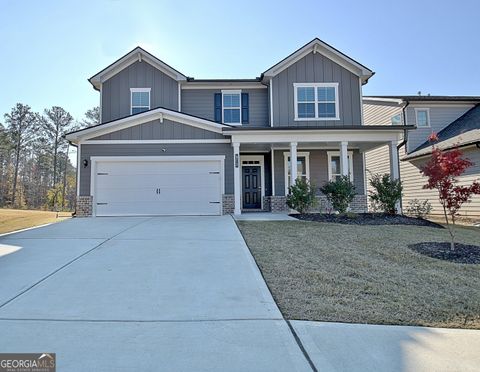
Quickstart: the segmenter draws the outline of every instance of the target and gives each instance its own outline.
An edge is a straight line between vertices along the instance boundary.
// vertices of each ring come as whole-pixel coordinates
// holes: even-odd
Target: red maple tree
[[[439,148],[432,145],[432,153],[428,162],[421,168],[421,172],[428,177],[428,182],[422,187],[425,189],[437,189],[440,202],[443,208],[445,218],[447,226],[451,239],[451,249],[455,250],[455,232],[454,230],[456,218],[461,207],[465,203],[471,201],[471,195],[480,194],[480,184],[477,180],[467,186],[458,185],[458,181],[457,177],[463,174],[466,169],[475,164],[463,157],[463,153],[457,148],[449,151],[444,151]],[[430,142],[438,141],[438,137],[433,133],[429,138]],[[452,220],[450,225],[449,217]]]

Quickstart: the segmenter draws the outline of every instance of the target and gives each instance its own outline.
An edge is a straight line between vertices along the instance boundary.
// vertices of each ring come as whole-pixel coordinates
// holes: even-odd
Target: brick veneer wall
[[[92,214],[92,196],[77,196],[76,207],[76,216],[79,217],[90,217]]]
[[[234,213],[234,209],[235,205],[234,196],[233,194],[225,194],[223,195],[222,196],[222,204],[223,208],[222,212],[225,216],[225,214],[230,214]]]
[[[290,211],[286,203],[286,196],[270,196],[264,198],[268,201],[264,203],[264,210],[266,204],[270,204],[270,212],[283,212]],[[362,213],[367,211],[367,195],[356,195],[353,201],[350,205],[350,211],[356,213]],[[325,196],[317,196],[318,202],[316,207],[311,212],[317,212],[319,211],[323,213],[327,212],[332,209]]]
[[[285,212],[289,210],[289,209],[286,203],[286,197],[284,196],[268,196],[270,197],[265,197],[269,199],[270,209],[271,212]]]

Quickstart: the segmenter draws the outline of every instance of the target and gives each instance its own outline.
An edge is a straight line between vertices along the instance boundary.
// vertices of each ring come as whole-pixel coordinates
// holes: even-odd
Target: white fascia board
[[[235,131],[224,133],[231,135],[232,142],[244,143],[266,143],[270,144],[274,143],[307,142],[340,142],[344,141],[349,142],[386,142],[400,140],[403,133],[403,129],[393,130],[353,130],[324,130],[318,131],[310,130],[296,131],[292,130],[280,131],[254,131],[250,132],[242,131],[235,132]]]
[[[395,103],[399,105],[400,105],[405,102],[404,101],[403,99],[385,98],[377,97],[363,97],[362,100],[363,103],[369,102],[370,101],[376,103],[380,103],[384,102],[389,103]]]
[[[72,142],[76,143],[81,140],[83,141],[89,139],[116,131],[124,129],[158,119],[166,119],[195,127],[222,134],[222,129],[228,126],[193,117],[180,113],[161,108],[114,121],[113,121],[107,124],[102,124],[95,127],[88,128],[78,133],[73,133],[66,136],[66,139]]]
[[[307,55],[312,52],[321,54],[358,76],[364,78],[368,78],[372,76],[373,72],[367,69],[351,59],[318,40],[314,40],[282,62],[263,73],[265,77],[271,77],[275,76]]]
[[[91,78],[90,81],[98,90],[101,83],[109,79],[121,71],[137,61],[146,62],[164,73],[173,79],[179,81],[186,81],[187,77],[170,67],[160,60],[147,54],[142,50],[136,47],[135,49],[123,57],[105,70],[103,70]]]
[[[182,83],[182,90],[198,90],[205,89],[226,90],[230,90],[253,89],[267,89],[267,86],[259,82],[254,82],[250,83],[246,82],[242,83],[232,83],[206,82],[196,83],[192,82]]]

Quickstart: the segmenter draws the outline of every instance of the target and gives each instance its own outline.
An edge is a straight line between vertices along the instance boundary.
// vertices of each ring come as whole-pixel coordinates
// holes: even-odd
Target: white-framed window
[[[391,117],[391,124],[394,125],[402,125],[402,114],[400,113]]]
[[[241,124],[241,90],[222,90],[222,122],[228,124]]]
[[[294,83],[294,107],[295,119],[296,121],[319,120],[339,120],[339,110],[338,87],[338,83]]]
[[[131,96],[131,115],[135,114],[150,110],[150,94],[151,88],[130,88]]]
[[[416,124],[418,128],[426,127],[430,127],[430,120],[429,109],[427,108],[415,108],[415,110]]]
[[[330,181],[335,180],[341,177],[341,166],[340,151],[327,151],[328,163],[328,177]],[[349,171],[348,169],[350,179],[353,183],[353,152],[349,150],[347,154],[348,159],[348,163]]]
[[[309,157],[309,152],[297,152],[297,178],[302,178],[300,179],[306,180],[310,178]],[[290,171],[290,152],[284,152],[284,158],[285,180],[285,195],[289,194],[288,193],[288,188],[290,184],[290,180],[291,176]]]

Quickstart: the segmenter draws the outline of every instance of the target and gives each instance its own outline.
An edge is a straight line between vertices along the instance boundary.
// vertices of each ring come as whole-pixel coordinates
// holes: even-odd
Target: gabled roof
[[[155,120],[163,121],[165,119],[218,133],[222,133],[222,129],[229,127],[228,125],[219,123],[192,115],[169,109],[163,107],[159,107],[153,109],[114,120],[71,132],[65,134],[65,138],[71,142],[75,143],[112,132],[149,122]]]
[[[451,123],[437,134],[439,140],[435,145],[442,149],[450,149],[460,146],[464,146],[475,143],[480,141],[480,104],[479,104]],[[429,141],[425,141],[411,153],[407,155],[404,159],[410,159],[429,154],[431,151],[431,144]]]
[[[373,71],[338,50],[330,45],[317,38],[315,38],[291,54],[262,73],[262,80],[265,78],[269,78],[275,76],[311,52],[315,53],[319,53],[330,59],[358,76],[362,79],[362,83],[366,83],[370,77],[374,75]]]
[[[96,90],[100,90],[100,83],[106,80],[130,65],[138,61],[145,61],[158,69],[175,80],[180,81],[186,81],[187,77],[177,70],[162,61],[142,48],[138,46],[90,78],[89,82],[93,85]]]

